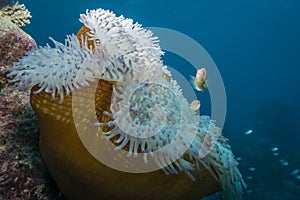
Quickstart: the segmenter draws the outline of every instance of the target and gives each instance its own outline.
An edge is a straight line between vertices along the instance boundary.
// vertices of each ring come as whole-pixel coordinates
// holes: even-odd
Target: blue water
[[[246,192],[245,199],[300,199],[300,180],[289,174],[292,170],[300,167],[299,145],[300,141],[300,91],[299,87],[300,75],[300,1],[294,0],[247,0],[243,1],[237,0],[228,1],[206,0],[165,1],[153,0],[115,0],[103,1],[99,0],[71,1],[54,0],[50,1],[26,0],[19,0],[25,4],[32,14],[31,24],[24,28],[40,45],[47,44],[49,35],[62,42],[67,34],[76,33],[82,24],[78,21],[79,13],[84,13],[86,9],[102,8],[111,10],[118,15],[123,15],[140,23],[145,26],[170,28],[183,33],[194,39],[204,47],[217,65],[223,79],[227,96],[227,111],[224,134],[230,138],[234,153],[242,158],[239,165],[244,176],[254,176],[251,180],[246,179],[250,191]],[[164,57],[164,63],[173,67],[186,76],[195,74],[194,68],[185,60],[171,53],[167,53]],[[210,114],[209,92],[205,92],[198,95],[202,103],[202,113]],[[274,146],[279,147],[279,156],[273,156],[269,149]],[[289,165],[283,167],[279,160],[285,158]],[[250,129],[254,130],[252,134],[248,135],[243,134]],[[248,168],[254,166],[257,170],[251,173]]]

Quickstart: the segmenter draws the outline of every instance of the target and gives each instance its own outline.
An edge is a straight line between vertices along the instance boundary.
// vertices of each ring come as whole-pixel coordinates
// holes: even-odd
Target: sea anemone
[[[54,44],[54,48],[49,45],[30,52],[12,67],[9,76],[23,87],[31,88],[31,103],[38,116],[41,133],[40,145],[42,156],[63,193],[71,199],[87,198],[92,199],[102,198],[121,199],[125,198],[132,199],[140,198],[147,199],[180,199],[184,198],[197,199],[217,191],[221,188],[223,196],[232,199],[241,197],[242,189],[246,186],[237,167],[237,163],[225,138],[221,135],[221,131],[208,116],[199,116],[190,106],[176,81],[172,79],[171,74],[163,64],[161,58],[163,53],[158,44],[158,38],[154,37],[151,31],[143,29],[141,25],[107,10],[99,9],[88,11],[80,16],[80,20],[84,25],[77,35],[68,35],[64,44],[51,39]],[[165,175],[159,170],[142,174],[130,174],[114,170],[97,161],[84,147],[78,136],[79,129],[86,131],[84,135],[99,134],[97,142],[101,147],[92,149],[103,152],[105,139],[115,145],[115,151],[109,150],[111,152],[127,151],[127,157],[120,158],[120,154],[111,155],[115,158],[130,164],[139,154],[143,155],[145,166],[152,159]],[[96,113],[95,121],[88,115],[92,112]],[[88,132],[88,126],[95,127],[95,132]],[[80,121],[75,120],[75,115],[80,115]],[[189,179],[184,176],[183,172],[188,175]],[[148,183],[153,186],[147,188]]]

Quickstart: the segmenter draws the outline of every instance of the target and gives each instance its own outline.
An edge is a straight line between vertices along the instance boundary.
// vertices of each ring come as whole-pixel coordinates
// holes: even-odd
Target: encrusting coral
[[[25,55],[26,52],[36,48],[36,44],[34,40],[29,35],[19,28],[19,26],[29,24],[29,18],[31,17],[29,12],[24,5],[20,5],[17,3],[13,4],[9,1],[5,2],[1,2],[5,5],[0,11],[0,58],[1,77],[0,81],[1,85],[0,88],[3,88],[7,81],[6,75],[8,71],[7,69],[13,62],[18,60]]]
[[[32,38],[31,36],[26,33],[15,24],[9,20],[11,19],[7,17],[0,17],[0,71],[1,69],[0,74],[1,74],[0,79],[0,89],[5,87],[6,84],[7,86],[7,79],[5,75],[8,73],[8,69],[13,63],[13,62],[17,61],[25,55],[25,53],[36,48],[37,46],[35,42]]]
[[[10,20],[11,21],[20,27],[24,26],[30,23],[30,20],[29,20],[31,17],[30,13],[26,8],[24,4],[19,4],[17,1],[15,4],[4,6],[0,11],[0,16],[3,17],[8,17]]]
[[[0,158],[0,199],[58,199],[59,195],[59,191],[50,177],[49,173],[42,161],[39,151],[39,130],[36,116],[30,105],[28,91],[21,91],[17,90],[12,86],[8,85],[1,90],[0,101]]]
[[[39,135],[38,125],[36,116],[30,105],[28,90],[16,90],[16,84],[10,83],[6,76],[10,67],[30,50],[36,49],[36,42],[26,33],[22,30],[6,16],[0,16],[0,88],[1,92],[0,99],[0,163],[0,199],[58,199],[59,193],[58,189],[55,190],[55,184],[50,182],[49,173],[43,163],[38,149]],[[1,8],[5,5],[9,5],[10,1],[0,1]]]
[[[237,167],[237,163],[225,138],[221,135],[221,131],[209,117],[199,115],[191,109],[190,105],[183,95],[180,87],[163,64],[161,58],[162,52],[158,43],[158,38],[154,37],[151,31],[143,29],[141,25],[103,9],[91,10],[79,16],[84,26],[77,35],[68,35],[64,45],[52,39],[55,47],[46,46],[30,52],[12,67],[9,76],[21,86],[31,88],[31,104],[37,115],[41,132],[40,141],[40,149],[44,159],[62,192],[70,199],[139,199],[197,199],[221,190],[223,197],[229,199],[241,199],[242,189],[246,186]],[[152,160],[162,170],[158,170],[140,174],[128,173],[113,169],[96,160],[83,145],[78,130],[83,130],[85,136],[95,135],[97,138],[94,149],[101,153],[106,149],[109,155],[129,166],[141,153],[145,165]],[[116,148],[107,150],[106,139],[114,144]],[[127,150],[127,156],[121,157],[117,152]],[[90,117],[94,111],[96,115],[95,121]],[[88,132],[88,127],[94,127],[94,132]]]

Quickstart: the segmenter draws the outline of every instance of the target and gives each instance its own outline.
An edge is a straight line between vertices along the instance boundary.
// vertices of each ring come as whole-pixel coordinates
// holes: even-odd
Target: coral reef
[[[158,40],[152,33],[131,20],[102,9],[96,9],[80,15],[80,21],[85,25],[78,35],[68,35],[64,45],[52,39],[55,47],[46,46],[30,52],[12,67],[8,76],[23,87],[31,88],[30,102],[38,117],[41,132],[40,147],[43,158],[62,192],[70,199],[96,199],[100,197],[114,199],[184,199],[198,199],[220,190],[225,199],[240,199],[242,191],[246,186],[239,171],[227,139],[221,136],[221,131],[209,117],[199,115],[191,109],[179,86],[162,62],[161,57],[163,53],[159,47]],[[138,167],[142,167],[152,160],[161,170],[140,174],[130,174],[115,170],[103,164],[90,154],[90,148],[122,162],[128,167],[133,166],[135,157],[142,155],[144,162]],[[90,147],[84,146],[80,140],[80,129],[86,137],[96,137],[90,141],[97,141]],[[127,156],[123,157],[119,153],[123,150],[127,150]],[[107,146],[107,142],[114,145],[115,151]],[[90,117],[95,113],[95,119]]]
[[[18,27],[17,25],[10,21],[10,19],[6,17],[0,17],[0,58],[1,56],[0,65],[0,90],[8,85],[7,84],[7,80],[6,75],[8,71],[7,68],[12,65],[13,62],[17,61],[25,55],[25,53],[36,48],[36,44],[32,37],[30,36]]]
[[[0,158],[1,162],[0,169],[0,199],[59,199],[59,191],[50,176],[48,171],[42,161],[39,151],[39,133],[37,120],[36,116],[29,103],[29,90],[17,90],[14,84],[9,81],[6,76],[10,67],[29,51],[36,48],[36,43],[32,38],[15,24],[11,22],[9,17],[1,16],[0,21],[0,88],[1,92],[0,101]],[[6,6],[10,1],[5,1]],[[5,2],[2,0],[1,5]]]
[[[10,20],[11,21],[20,27],[25,26],[30,23],[30,20],[29,20],[31,17],[30,13],[26,8],[24,4],[19,4],[17,1],[15,4],[4,6],[0,11],[0,16],[3,17],[8,17]]]
[[[44,165],[40,156],[38,144],[39,139],[37,119],[29,103],[28,91],[19,91],[12,87],[7,87],[2,89],[0,99],[1,103],[0,110],[0,122],[1,126],[0,131],[0,158],[1,162],[0,169],[0,199],[47,199],[52,198],[58,199],[59,193],[48,172]]]

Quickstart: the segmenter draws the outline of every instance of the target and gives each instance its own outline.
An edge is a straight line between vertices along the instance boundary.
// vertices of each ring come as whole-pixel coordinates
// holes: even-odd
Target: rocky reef
[[[37,45],[33,38],[21,29],[19,25],[24,25],[29,23],[28,12],[24,5],[14,4],[9,1],[1,1],[0,8],[4,8],[0,12],[0,89],[1,93],[0,100],[0,158],[1,162],[0,169],[0,199],[59,199],[59,191],[55,188],[55,184],[51,180],[50,176],[42,161],[38,148],[39,138],[39,131],[36,117],[29,103],[29,90],[16,90],[15,84],[11,83],[6,76],[9,69],[13,64],[21,58],[29,51],[35,49]],[[22,12],[18,12],[21,9],[16,9],[15,5],[23,10],[24,18],[22,18]],[[18,16],[19,20],[13,19],[12,16]],[[14,11],[18,11],[16,15]]]

